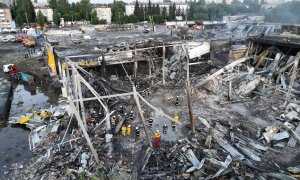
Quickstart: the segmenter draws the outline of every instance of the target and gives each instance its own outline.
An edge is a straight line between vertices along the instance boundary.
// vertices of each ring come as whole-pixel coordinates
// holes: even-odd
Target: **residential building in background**
[[[35,11],[37,17],[38,11],[42,11],[41,12],[47,19],[47,21],[52,22],[53,20],[53,10],[51,8],[47,7],[35,7],[34,11]]]
[[[130,3],[132,4],[127,4],[125,7],[125,11],[126,15],[129,15],[127,16],[134,14],[135,7],[134,3]],[[189,7],[188,3],[181,3],[177,2],[176,5],[176,9],[179,9],[180,8],[182,13],[185,14],[187,9],[189,8]],[[172,5],[174,3],[165,1],[164,2],[160,2],[155,4],[155,5],[158,4],[161,11],[162,11],[165,6],[166,9],[168,14],[169,10],[170,4]],[[148,3],[145,3],[141,2],[143,3],[139,3],[143,5],[143,7],[148,6]]]
[[[111,8],[107,6],[101,5],[102,6],[97,6],[97,5],[92,9],[95,10],[97,12],[97,16],[99,20],[103,19],[107,21],[108,24],[112,23],[111,22],[112,15]]]
[[[11,12],[9,8],[2,8],[4,9],[0,9],[0,28],[11,28],[13,27],[12,22],[13,24],[12,20],[12,17]]]

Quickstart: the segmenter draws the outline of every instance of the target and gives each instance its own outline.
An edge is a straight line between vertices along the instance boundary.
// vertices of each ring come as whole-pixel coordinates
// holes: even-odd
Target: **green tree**
[[[160,8],[158,4],[157,3],[155,9],[156,15],[161,15],[161,13]]]
[[[167,19],[167,11],[166,7],[163,7],[162,13],[162,17],[165,19]]]
[[[55,9],[53,13],[53,20],[54,24],[59,25],[60,21],[60,17],[58,11],[58,10]]]
[[[96,10],[93,10],[91,16],[91,22],[92,20],[91,24],[99,24],[99,18],[98,18]]]
[[[148,3],[148,15],[152,15],[152,10],[151,1],[149,0]]]
[[[164,22],[165,21],[163,16],[161,15],[154,15],[153,17],[153,21],[156,23],[160,24]]]
[[[88,20],[86,21],[90,20],[89,16],[90,17],[91,8],[90,1],[88,0],[81,0],[80,3],[80,8],[81,6],[80,11],[80,13],[82,20]]]
[[[107,20],[105,19],[101,19],[100,21],[99,19],[99,24],[107,24]]]
[[[57,7],[57,0],[48,0],[49,6],[51,9],[56,9]]]
[[[39,10],[37,14],[37,17],[39,26],[44,27],[44,23],[45,24],[47,20],[45,16],[44,16],[40,10]]]
[[[112,6],[111,4],[112,17],[112,21],[116,23],[123,23],[121,22],[122,20],[123,18],[124,20],[125,4],[125,3],[121,1],[118,1],[114,0]]]

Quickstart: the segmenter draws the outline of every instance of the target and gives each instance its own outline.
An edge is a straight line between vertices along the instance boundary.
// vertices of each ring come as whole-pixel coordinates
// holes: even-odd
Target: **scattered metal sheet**
[[[215,141],[224,149],[228,152],[229,152],[231,156],[233,156],[234,159],[239,160],[243,160],[245,157],[240,153],[232,146],[225,140],[224,140],[221,138],[215,138]]]
[[[271,140],[278,141],[285,139],[290,137],[290,133],[289,135],[288,131],[283,131],[283,132],[275,134],[276,135],[272,136]]]
[[[200,170],[202,168],[203,164],[200,163],[198,159],[195,155],[193,151],[190,149],[188,149],[184,154],[191,163],[192,163],[194,167],[196,167],[197,170]]]
[[[240,146],[239,144],[235,144],[235,147],[242,151],[246,156],[255,161],[261,161],[260,157],[253,152],[248,148]]]
[[[300,173],[300,165],[293,167],[288,167],[287,169],[288,171],[293,173],[296,174],[296,173]]]

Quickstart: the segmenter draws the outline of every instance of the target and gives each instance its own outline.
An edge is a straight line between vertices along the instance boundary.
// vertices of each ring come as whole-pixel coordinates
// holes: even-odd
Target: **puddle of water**
[[[0,167],[4,167],[0,169],[0,178],[6,171],[10,170],[8,166],[12,163],[19,162],[28,159],[32,157],[32,153],[29,149],[28,138],[29,130],[21,126],[17,125],[11,126],[13,125],[7,125],[5,121],[4,123],[7,127],[0,128]],[[18,85],[14,91],[10,112],[10,117],[17,117],[33,110],[37,110],[41,108],[45,108],[50,106],[48,99],[50,99],[46,96],[38,89],[34,92],[28,86],[24,85]],[[6,177],[9,175],[5,175]]]

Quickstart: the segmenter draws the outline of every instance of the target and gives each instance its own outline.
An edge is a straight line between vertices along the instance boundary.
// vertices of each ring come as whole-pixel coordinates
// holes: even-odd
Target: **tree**
[[[53,20],[54,24],[59,25],[60,21],[60,17],[58,13],[58,10],[55,9],[53,13]]]
[[[44,27],[44,23],[45,24],[47,20],[45,16],[44,16],[40,10],[39,10],[37,14],[38,23],[40,27]]]
[[[164,17],[160,15],[155,15],[154,14],[153,19],[154,22],[159,24],[164,22]]]
[[[101,19],[100,21],[99,19],[99,24],[107,24],[107,20],[105,19]]]
[[[165,20],[167,17],[167,11],[166,7],[163,7],[162,14],[162,16]]]
[[[180,16],[181,14],[181,10],[180,5],[179,7],[176,11],[176,16]]]
[[[48,0],[49,6],[51,9],[56,9],[57,7],[57,0]]]
[[[99,19],[97,15],[97,13],[94,9],[94,11],[92,11],[91,18],[91,24],[99,24]]]
[[[84,20],[88,20],[86,21],[90,20],[89,16],[90,17],[91,8],[90,1],[88,0],[81,0],[80,3],[80,7],[81,7],[80,12],[81,18]]]
[[[148,3],[148,15],[152,15],[152,10],[151,1],[149,0]]]
[[[111,5],[112,17],[112,21],[116,23],[121,23],[122,19],[124,19],[125,5],[125,3],[121,1],[118,1],[114,0],[112,6]]]
[[[156,4],[155,10],[157,15],[160,15],[161,13],[160,8],[158,4]]]
[[[22,25],[23,23],[27,23],[27,18],[28,20],[28,22],[35,22],[36,18],[35,20],[36,17],[33,5],[31,1],[32,0],[17,0],[19,1],[14,1],[12,5],[12,17],[14,17],[15,18],[18,25]]]

